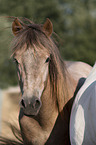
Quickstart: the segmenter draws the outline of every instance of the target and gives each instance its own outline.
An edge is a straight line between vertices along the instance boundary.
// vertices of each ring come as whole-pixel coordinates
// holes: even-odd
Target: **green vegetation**
[[[53,24],[54,32],[56,32],[60,38],[60,44],[59,46],[62,57],[67,60],[77,60],[86,62],[92,65],[95,63],[96,57],[95,52],[96,54],[96,1],[92,0],[57,0],[27,0],[0,0],[0,53],[0,86],[1,88],[6,87],[10,85],[16,85],[17,83],[17,77],[15,67],[13,64],[11,56],[10,44],[12,40],[13,34],[12,36],[11,25],[11,21],[5,18],[5,19],[1,16],[8,16],[25,17],[29,18],[35,22],[38,23],[44,23],[45,19],[49,17]],[[9,27],[11,28],[6,28]]]

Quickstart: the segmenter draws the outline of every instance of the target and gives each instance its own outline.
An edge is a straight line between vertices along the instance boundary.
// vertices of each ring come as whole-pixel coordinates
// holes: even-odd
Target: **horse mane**
[[[43,29],[43,25],[35,24],[31,21],[30,20],[25,18],[22,20],[18,18],[19,21],[22,26],[22,29],[21,29],[18,27],[17,26],[18,31],[17,35],[14,37],[12,45],[13,55],[14,55],[16,51],[18,51],[23,48],[23,52],[24,51],[30,47],[34,49],[37,48],[43,49],[43,48],[48,50],[50,54],[49,69],[50,84],[51,88],[51,94],[58,107],[59,112],[61,112],[65,104],[68,100],[67,89],[67,80],[66,82],[67,72],[66,67],[61,57],[55,42],[52,37],[47,36],[47,35]]]
[[[20,141],[15,141],[11,139],[3,138],[5,137],[0,137],[0,145],[23,145],[23,143],[18,142]]]
[[[7,124],[11,130],[13,134],[16,139],[17,140],[7,138],[2,136],[0,136],[0,145],[23,145],[24,144],[22,138],[20,130],[18,129],[13,125],[9,123],[7,123]]]

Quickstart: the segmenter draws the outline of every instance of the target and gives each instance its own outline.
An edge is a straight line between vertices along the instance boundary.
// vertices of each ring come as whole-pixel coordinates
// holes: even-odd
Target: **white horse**
[[[84,84],[81,88],[76,96],[72,109],[71,113],[70,126],[70,137],[71,145],[96,145],[96,64],[95,64],[91,72],[87,78]]]

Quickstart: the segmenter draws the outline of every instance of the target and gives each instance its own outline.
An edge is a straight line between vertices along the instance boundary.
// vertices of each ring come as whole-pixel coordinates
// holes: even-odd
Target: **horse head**
[[[51,36],[52,32],[52,24],[50,20],[48,18],[44,25],[40,27],[37,25],[33,24],[27,25],[24,27],[24,25],[20,23],[18,19],[16,18],[13,23],[12,26],[13,33],[15,36],[15,38],[19,38],[19,41],[17,45],[22,45],[22,47],[20,46],[20,48],[15,51],[13,56],[17,67],[17,69],[20,85],[21,90],[22,94],[22,99],[21,97],[20,105],[26,115],[37,115],[42,105],[41,98],[47,84],[48,74],[48,70],[50,58],[50,52],[39,44],[40,42],[40,36],[44,39],[42,42],[45,41],[45,35],[46,37],[46,38]],[[37,44],[35,46],[35,40]],[[39,36],[38,33],[42,34]],[[23,42],[23,46],[22,44]]]

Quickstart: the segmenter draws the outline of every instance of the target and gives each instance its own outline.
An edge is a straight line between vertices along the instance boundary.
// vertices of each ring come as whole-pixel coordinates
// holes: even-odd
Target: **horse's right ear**
[[[47,35],[47,36],[51,36],[53,31],[53,24],[52,23],[49,19],[48,17],[47,19],[43,26],[43,29]]]
[[[15,19],[12,24],[12,31],[15,36],[18,34],[21,29],[23,29],[23,28],[18,19],[19,18],[15,18]]]

